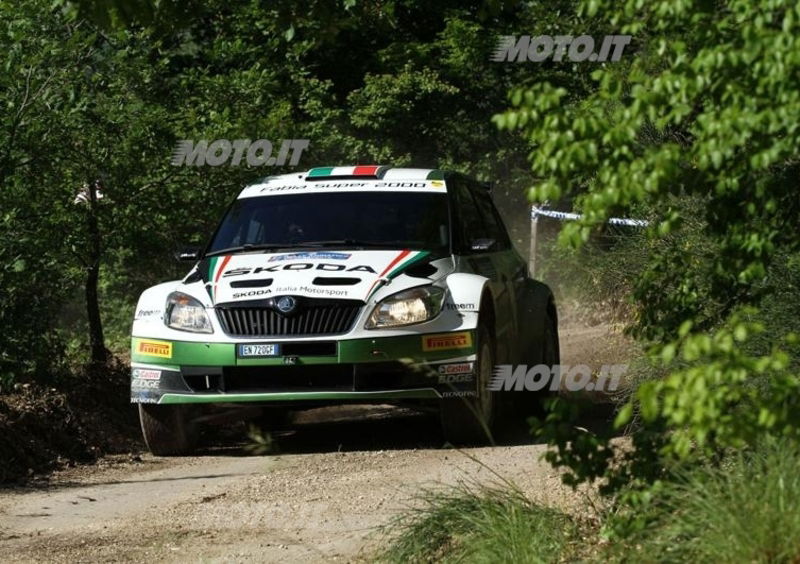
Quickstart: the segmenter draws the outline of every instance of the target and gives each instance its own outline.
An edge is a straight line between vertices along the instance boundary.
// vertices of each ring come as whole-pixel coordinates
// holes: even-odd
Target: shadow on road
[[[274,447],[274,454],[306,454],[310,453],[449,448],[442,435],[437,413],[420,413],[409,409],[389,406],[339,406],[314,409],[295,413],[288,422],[276,428],[263,427],[263,432],[271,435]],[[198,454],[218,456],[250,456],[249,440],[244,424],[221,429],[207,437]],[[533,444],[539,442],[532,437],[529,426],[523,418],[517,417],[497,430],[494,438],[497,446],[509,446]],[[580,426],[592,432],[600,432],[608,429],[613,418],[613,407],[609,404],[595,404],[581,419]]]
[[[268,455],[284,455],[341,452],[394,450],[422,450],[452,448],[442,437],[437,413],[421,413],[410,409],[390,406],[368,406],[355,405],[318,408],[294,413],[281,427],[263,431],[271,435],[274,448]],[[243,466],[240,472],[214,472],[211,466],[200,472],[193,470],[195,462],[190,461],[187,471],[176,476],[151,475],[170,459],[146,457],[130,454],[130,464],[148,475],[139,477],[135,473],[119,480],[92,481],[92,486],[112,486],[130,483],[148,483],[194,481],[204,481],[245,475],[253,471],[251,465]],[[257,465],[260,457],[249,448],[253,442],[248,436],[248,427],[244,422],[214,427],[204,437],[195,457],[238,457],[251,459]],[[524,420],[517,418],[498,430],[495,436],[495,446],[512,446],[537,444]],[[584,411],[579,426],[593,432],[607,431],[613,418],[613,406],[609,404],[596,404]],[[4,488],[21,492],[43,490],[52,491],[86,487],[86,482],[66,479],[52,484],[48,480]]]

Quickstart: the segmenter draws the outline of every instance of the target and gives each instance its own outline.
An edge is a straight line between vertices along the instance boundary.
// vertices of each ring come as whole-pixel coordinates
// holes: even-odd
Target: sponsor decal
[[[284,191],[293,191],[307,189],[344,189],[363,188],[376,189],[399,188],[412,188],[416,189],[432,187],[442,187],[425,181],[373,181],[369,182],[357,181],[314,181],[314,182],[302,185],[286,185],[266,186],[259,191],[262,193],[268,193]]]
[[[444,309],[452,311],[466,310],[466,311],[478,309],[475,303],[445,303],[443,305]]]
[[[474,374],[440,374],[438,378],[438,384],[447,384],[468,383],[474,380]]]
[[[257,274],[263,272],[276,272],[282,270],[295,271],[310,270],[314,269],[316,270],[338,272],[344,271],[351,272],[368,272],[374,274],[376,273],[374,269],[367,265],[359,265],[348,267],[342,264],[320,263],[290,263],[290,264],[251,268],[247,267],[230,269],[223,273],[222,277],[229,277],[250,274]]]
[[[272,293],[271,289],[263,289],[261,290],[254,290],[243,292],[237,292],[233,293],[232,298],[235,299],[249,297],[254,297]]]
[[[459,332],[457,333],[450,333],[431,335],[426,335],[422,337],[422,345],[423,351],[436,351],[454,349],[470,348],[472,345],[472,335],[468,332]]]
[[[160,380],[161,372],[160,370],[144,369],[135,368],[132,372],[132,376],[134,379],[145,380]]]
[[[172,358],[172,343],[170,342],[147,340],[139,340],[136,347],[136,353],[164,358]]]
[[[293,191],[303,190],[308,187],[305,185],[280,185],[278,186],[269,186],[261,189],[260,192],[263,193]]]
[[[461,362],[463,363],[444,364],[438,365],[438,372],[443,375],[450,374],[471,374],[473,371],[473,362]]]
[[[135,317],[138,318],[160,316],[163,314],[163,310],[140,310],[136,312]]]
[[[152,393],[153,392],[143,391],[145,392],[132,393],[131,398],[131,403],[150,404],[157,404],[160,396]]]
[[[438,384],[447,384],[468,383],[474,380],[473,368],[474,364],[471,362],[464,362],[460,363],[444,364],[438,366]]]
[[[435,180],[430,183],[432,187],[442,187],[444,186],[444,182]]]
[[[369,185],[365,182],[352,182],[326,183],[314,182],[313,184],[299,185],[290,185],[268,186],[261,189],[261,193],[268,192],[277,192],[289,190],[300,190],[312,188],[364,188]]]
[[[376,188],[425,188],[429,185],[425,182],[378,182],[374,184]]]
[[[159,381],[155,380],[146,380],[134,378],[131,382],[131,390],[151,390],[159,388]]]
[[[441,392],[441,396],[445,398],[452,397],[474,397],[478,396],[477,391],[445,391]]]
[[[269,262],[289,260],[346,260],[353,256],[349,253],[333,252],[316,251],[318,252],[308,252],[294,253],[282,255],[277,255],[270,258]]]
[[[307,286],[286,286],[284,287],[276,287],[275,289],[276,293],[312,294],[315,295],[333,297],[344,297],[348,295],[348,290],[343,290],[328,288],[318,288]]]

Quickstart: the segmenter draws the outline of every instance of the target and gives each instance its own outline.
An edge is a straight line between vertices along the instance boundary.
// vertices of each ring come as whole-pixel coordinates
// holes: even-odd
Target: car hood
[[[201,283],[212,305],[216,304],[269,298],[284,295],[320,298],[353,299],[365,302],[382,287],[413,265],[421,265],[432,260],[431,252],[421,250],[403,249],[399,250],[331,250],[274,253],[248,253],[210,257],[201,260],[183,282],[185,289],[193,289],[192,295],[203,294],[196,290]],[[403,286],[416,285],[440,271],[434,267],[420,278],[415,276],[416,284],[397,284],[399,290]]]

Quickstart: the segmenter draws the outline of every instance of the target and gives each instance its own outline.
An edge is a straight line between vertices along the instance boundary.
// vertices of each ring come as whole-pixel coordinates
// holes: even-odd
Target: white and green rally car
[[[298,409],[334,403],[396,403],[439,408],[445,438],[454,443],[480,443],[489,439],[492,427],[510,408],[501,393],[487,390],[495,364],[558,364],[557,311],[549,288],[529,278],[527,264],[514,249],[487,187],[460,174],[437,170],[368,166],[315,168],[306,173],[269,177],[245,188],[231,206],[204,251],[183,257],[198,262],[185,278],[151,287],[140,296],[132,329],[131,402],[138,404],[143,434],[151,452],[161,455],[188,454],[196,442],[198,423],[232,407],[259,406],[269,409]],[[530,402],[538,401],[521,392],[504,392]]]

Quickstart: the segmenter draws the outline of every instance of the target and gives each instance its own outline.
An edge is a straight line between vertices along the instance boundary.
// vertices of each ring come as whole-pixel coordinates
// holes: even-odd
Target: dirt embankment
[[[133,452],[141,449],[137,420],[128,400],[129,373],[128,364],[113,358],[108,364],[96,369],[84,369],[62,383],[59,390],[35,384],[19,384],[14,392],[0,395],[0,485],[28,480],[41,473],[64,468],[79,463],[90,463],[103,454]]]

